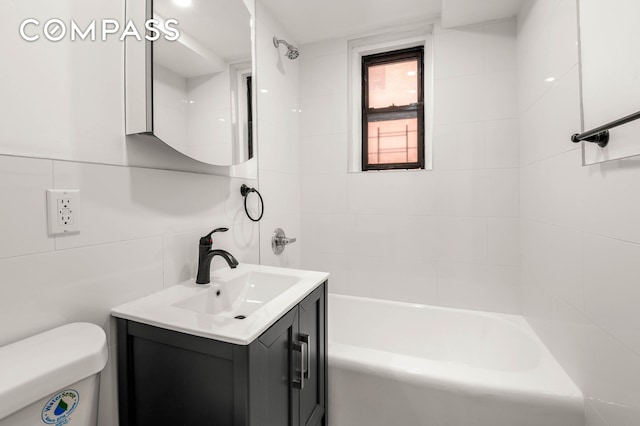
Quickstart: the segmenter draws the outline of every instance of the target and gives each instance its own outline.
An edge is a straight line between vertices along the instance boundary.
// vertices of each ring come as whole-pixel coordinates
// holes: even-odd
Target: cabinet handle
[[[303,371],[303,375],[305,379],[310,379],[311,359],[311,342],[309,334],[300,334],[300,340],[305,347],[307,347],[303,351],[303,356],[305,358],[306,364],[302,367],[304,367]],[[306,353],[306,356],[304,356],[304,353]]]
[[[295,369],[294,375],[299,374],[300,377],[298,381],[294,376],[293,381],[293,387],[297,389],[303,390],[304,388],[305,373],[304,371],[305,353],[307,348],[305,343],[301,342],[294,342],[292,345],[292,350],[300,353],[299,358],[299,368]]]

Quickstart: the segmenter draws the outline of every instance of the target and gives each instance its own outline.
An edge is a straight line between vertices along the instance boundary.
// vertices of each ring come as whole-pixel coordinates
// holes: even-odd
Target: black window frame
[[[362,161],[362,171],[381,170],[425,169],[425,131],[424,108],[424,46],[418,46],[409,48],[378,53],[370,55],[363,55],[361,60],[362,102],[361,106],[362,116],[362,139],[361,143]],[[370,164],[368,154],[368,122],[392,119],[411,118],[417,117],[417,133],[418,162]],[[417,77],[418,81],[417,96],[417,103],[401,106],[393,106],[382,108],[369,108],[369,82],[368,73],[369,67],[406,61],[413,59],[418,61]]]

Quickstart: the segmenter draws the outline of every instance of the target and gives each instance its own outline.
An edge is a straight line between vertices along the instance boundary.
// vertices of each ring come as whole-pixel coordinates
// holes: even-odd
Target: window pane
[[[418,83],[417,71],[418,63],[417,59],[408,61],[398,62],[388,64],[378,65],[368,67],[368,72],[369,108],[380,108],[389,107],[393,105],[398,106],[408,105],[419,102],[417,93]]]
[[[414,163],[418,161],[418,135],[417,128],[418,122],[417,118],[411,118],[407,119],[400,119],[368,122],[368,159],[369,164],[399,163]]]

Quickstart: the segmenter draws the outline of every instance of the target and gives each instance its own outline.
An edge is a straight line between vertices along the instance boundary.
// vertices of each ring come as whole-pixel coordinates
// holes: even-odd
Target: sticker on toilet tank
[[[67,424],[72,420],[69,417],[77,407],[79,400],[79,393],[76,391],[71,389],[67,389],[56,394],[46,403],[42,411],[42,421],[46,424],[59,426]]]

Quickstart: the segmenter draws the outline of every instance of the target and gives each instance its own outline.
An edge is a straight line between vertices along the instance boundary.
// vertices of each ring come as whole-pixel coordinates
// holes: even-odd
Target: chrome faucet
[[[218,232],[224,232],[228,231],[228,228],[216,228],[204,237],[200,238],[199,249],[199,254],[198,269],[196,281],[197,284],[206,284],[210,283],[210,267],[212,259],[216,256],[220,256],[225,259],[230,268],[235,269],[239,264],[235,257],[225,250],[217,249],[211,249],[213,244],[212,234]]]

